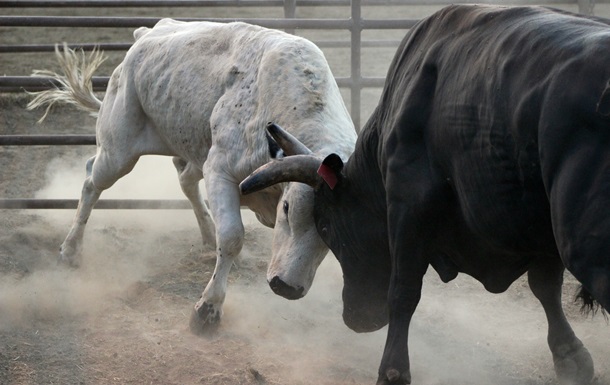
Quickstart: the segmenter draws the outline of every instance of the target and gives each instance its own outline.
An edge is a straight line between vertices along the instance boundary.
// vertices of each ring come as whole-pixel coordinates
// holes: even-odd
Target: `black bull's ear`
[[[321,176],[326,183],[327,183],[332,191],[341,178],[341,172],[343,168],[343,162],[341,158],[336,154],[332,153],[326,157],[317,170],[317,174]]]

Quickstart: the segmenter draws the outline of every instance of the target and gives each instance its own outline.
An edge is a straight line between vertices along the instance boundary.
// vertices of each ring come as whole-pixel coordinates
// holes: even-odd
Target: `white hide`
[[[137,40],[112,75],[97,120],[97,154],[88,164],[89,175],[85,183],[75,222],[62,247],[62,259],[77,265],[86,220],[101,192],[131,170],[141,154],[173,155],[183,190],[194,207],[204,242],[211,242],[215,232],[218,258],[214,277],[208,284],[199,302],[195,305],[199,326],[218,322],[225,296],[228,273],[242,246],[244,233],[239,205],[247,205],[267,227],[275,224],[272,259],[267,277],[280,276],[286,284],[308,291],[317,267],[328,250],[317,234],[312,217],[313,193],[310,187],[296,183],[284,184],[245,197],[240,196],[238,184],[253,171],[270,160],[265,130],[266,123],[271,121],[284,127],[317,155],[324,156],[334,151],[346,160],[354,149],[356,133],[333,76],[321,51],[308,40],[278,31],[241,23],[181,22],[164,18],[153,28],[140,28],[133,33]],[[201,198],[196,184],[204,176],[210,212]],[[284,213],[284,202],[288,203],[288,214]],[[293,275],[285,276],[287,269]]]

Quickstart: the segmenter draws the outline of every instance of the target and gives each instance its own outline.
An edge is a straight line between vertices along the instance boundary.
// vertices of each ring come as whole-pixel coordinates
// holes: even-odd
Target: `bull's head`
[[[313,190],[308,184],[296,183],[289,183],[285,189],[278,203],[274,228],[274,237],[272,247],[272,258],[268,266],[267,279],[270,286],[275,293],[289,299],[299,299],[307,293],[311,286],[317,269],[325,256],[328,252],[328,248],[318,234],[314,225],[313,210],[314,194]],[[294,156],[311,156],[311,151],[286,132],[288,140],[274,139],[269,137],[272,156],[279,160]],[[279,127],[271,123],[268,127],[269,133]]]
[[[240,184],[242,195],[261,190],[277,183],[290,182],[300,182],[299,186],[309,191],[309,208],[306,202],[301,202],[300,209],[307,208],[308,212],[299,211],[298,218],[315,222],[315,227],[321,239],[333,252],[341,264],[344,277],[343,299],[344,303],[343,317],[347,326],[358,332],[373,331],[387,324],[387,296],[390,268],[389,253],[387,249],[387,235],[384,210],[372,211],[360,205],[359,199],[350,199],[354,189],[349,189],[342,173],[343,163],[338,155],[332,154],[323,159],[318,158],[297,140],[278,126],[270,123],[267,128],[272,137],[288,156],[278,158],[259,168]],[[323,256],[311,254],[298,257],[277,251],[282,248],[310,252],[307,245],[292,244],[298,237],[285,236],[280,228],[277,237],[284,236],[288,243],[284,245],[277,241],[268,273],[268,279],[274,291],[278,292],[277,285],[285,285],[288,278],[295,282],[306,277],[310,284]],[[291,202],[287,202],[289,211]]]

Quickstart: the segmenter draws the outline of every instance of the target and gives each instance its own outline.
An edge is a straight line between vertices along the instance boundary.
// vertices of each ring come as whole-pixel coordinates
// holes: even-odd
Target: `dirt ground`
[[[188,329],[190,311],[212,273],[215,261],[213,249],[201,243],[193,213],[186,210],[161,211],[94,210],[86,231],[83,267],[71,271],[56,265],[57,251],[70,226],[73,210],[0,210],[0,384],[222,384],[323,385],[374,384],[387,328],[374,333],[356,335],[341,323],[341,271],[332,253],[326,258],[307,297],[292,302],[274,295],[265,282],[265,272],[270,253],[271,230],[259,225],[249,211],[243,211],[247,232],[241,263],[231,273],[223,321],[216,335],[205,338],[192,335]],[[546,322],[543,311],[521,278],[504,295],[487,294],[480,284],[464,275],[445,285],[432,273],[426,277],[424,293],[411,328],[411,360],[414,383],[430,385],[556,385],[551,357],[546,344]],[[42,147],[0,147],[0,190],[2,198],[79,198],[85,161],[95,151],[90,147]],[[29,95],[0,95],[0,134],[71,133],[94,133],[94,119],[69,107],[56,108],[42,124],[35,123],[43,112],[25,110]],[[145,156],[134,171],[104,193],[103,198],[182,199],[182,195],[170,159]],[[592,354],[596,367],[596,385],[610,385],[610,327],[604,317],[584,318],[572,300],[578,284],[567,274],[564,301],[572,326]],[[2,44],[114,41],[131,41],[131,30],[85,29],[0,28]],[[53,9],[3,10],[3,14],[72,15],[229,16],[282,16],[281,9],[91,9],[87,10]],[[0,67],[5,75],[27,75],[34,69],[57,69],[51,54],[3,54]],[[395,49],[364,50],[363,71],[367,76],[383,76]],[[423,17],[439,7],[403,7],[398,10],[371,6],[362,13],[369,17]],[[347,49],[327,49],[326,53],[336,75],[348,76],[349,64]],[[312,8],[299,11],[301,17],[348,17],[349,10]],[[364,119],[377,102],[378,90],[365,91]],[[302,31],[303,35],[315,39],[340,36],[347,38],[347,33]],[[120,60],[122,53],[113,53],[100,74],[107,74]],[[364,37],[401,36],[405,33],[374,31]],[[608,10],[597,6],[601,16]]]

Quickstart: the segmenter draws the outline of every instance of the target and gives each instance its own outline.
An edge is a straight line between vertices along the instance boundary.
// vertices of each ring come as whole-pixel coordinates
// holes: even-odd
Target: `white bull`
[[[30,108],[59,101],[70,102],[97,115],[96,133],[97,153],[87,163],[87,173],[74,222],[61,248],[60,261],[75,266],[80,265],[84,228],[92,209],[102,192],[132,170],[141,155],[150,154],[173,156],[182,189],[193,206],[204,243],[216,242],[217,260],[215,270],[192,314],[191,329],[196,332],[208,331],[220,321],[229,271],[241,250],[245,235],[239,206],[248,206],[265,226],[274,227],[273,254],[267,277],[274,291],[288,298],[301,298],[311,286],[315,269],[328,251],[316,231],[313,220],[313,190],[308,186],[297,182],[267,189],[251,196],[240,196],[239,182],[270,159],[265,127],[271,120],[283,126],[320,157],[335,152],[347,159],[353,150],[356,138],[354,127],[323,53],[311,41],[278,31],[242,23],[182,22],[164,18],[153,28],[139,28],[134,32],[135,42],[111,77],[102,103],[91,91],[91,76],[99,61],[99,57],[90,58],[90,63],[67,49],[57,53],[65,75],[52,74],[64,83],[63,89],[45,91],[30,103]],[[285,267],[273,262],[280,259],[303,265],[286,276]],[[203,177],[210,210],[200,195],[198,183]]]

